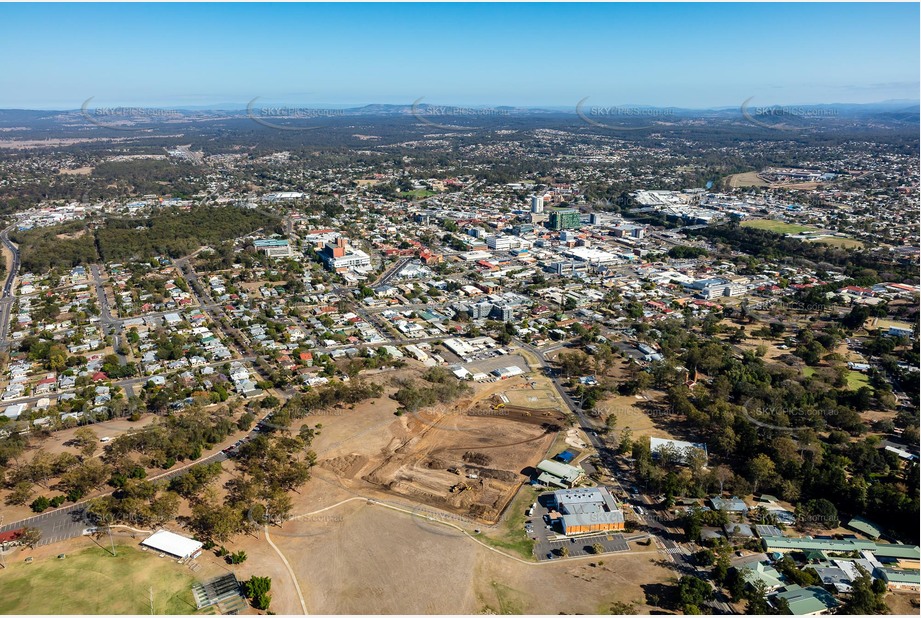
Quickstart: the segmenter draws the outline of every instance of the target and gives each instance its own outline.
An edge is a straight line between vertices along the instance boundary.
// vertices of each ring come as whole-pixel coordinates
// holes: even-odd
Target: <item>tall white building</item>
[[[542,196],[534,195],[531,198],[531,212],[536,214],[543,213],[544,209],[544,199]]]
[[[486,237],[486,242],[489,249],[497,251],[504,251],[521,248],[529,248],[531,243],[517,236],[497,236],[493,235]]]

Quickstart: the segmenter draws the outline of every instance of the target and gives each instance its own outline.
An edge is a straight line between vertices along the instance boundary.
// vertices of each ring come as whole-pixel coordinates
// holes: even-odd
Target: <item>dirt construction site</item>
[[[480,386],[472,397],[443,406],[403,414],[374,435],[379,448],[338,454],[321,460],[320,465],[342,479],[367,483],[379,490],[488,524],[496,523],[504,509],[539,461],[544,458],[557,433],[567,425],[566,417],[552,399],[541,398],[541,407],[514,406],[505,392],[533,390],[530,383],[520,378]],[[366,441],[349,445],[354,449]]]

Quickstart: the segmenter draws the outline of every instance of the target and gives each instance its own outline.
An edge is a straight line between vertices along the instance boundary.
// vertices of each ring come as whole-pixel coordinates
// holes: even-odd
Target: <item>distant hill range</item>
[[[529,117],[540,118],[581,119],[590,124],[601,126],[665,126],[702,120],[746,124],[771,128],[799,128],[856,124],[867,125],[918,125],[921,114],[920,102],[903,100],[863,104],[841,103],[814,105],[762,105],[753,98],[739,105],[704,109],[664,107],[625,104],[609,106],[586,98],[572,106],[500,106],[436,104],[421,100],[408,104],[374,104],[343,106],[308,104],[280,104],[257,99],[243,105],[236,103],[202,106],[128,106],[104,107],[91,100],[78,109],[60,110],[0,109],[0,126],[13,138],[17,129],[41,130],[90,128],[94,125],[111,129],[134,129],[147,126],[152,127],[187,126],[191,123],[251,119],[272,125],[348,117],[417,119],[421,124],[448,125],[453,123],[482,125],[494,128],[505,118],[513,118],[520,123]],[[478,118],[484,122],[472,122]]]

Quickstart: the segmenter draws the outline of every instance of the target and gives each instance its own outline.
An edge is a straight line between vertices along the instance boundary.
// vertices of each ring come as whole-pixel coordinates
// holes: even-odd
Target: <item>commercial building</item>
[[[690,292],[694,293],[699,298],[707,300],[718,297],[734,297],[745,293],[746,289],[744,285],[719,278],[698,280],[685,286]]]
[[[486,237],[487,246],[490,250],[499,251],[506,251],[519,248],[528,248],[531,244],[516,236],[499,236],[493,235]]]
[[[160,530],[141,542],[141,545],[162,553],[169,555],[181,560],[193,558],[200,554],[203,544],[193,539],[164,530]]]
[[[582,469],[578,467],[550,460],[544,459],[537,465],[537,469],[540,474],[537,478],[537,482],[546,486],[552,485],[563,488],[571,488],[583,477],[584,473]]]
[[[265,195],[262,199],[266,202],[274,202],[301,199],[307,196],[306,194],[299,192],[279,192]]]
[[[612,235],[617,238],[623,238],[627,237],[637,239],[644,239],[646,232],[646,226],[631,224],[622,224],[612,229]]]
[[[520,224],[512,227],[511,232],[517,236],[521,236],[527,234],[532,234],[535,230],[535,226],[532,224]]]
[[[476,352],[475,348],[465,341],[457,338],[449,338],[442,341],[442,344],[453,353],[462,358],[466,358],[471,356]]]
[[[333,241],[326,244],[320,253],[322,260],[328,269],[337,272],[345,272],[351,270],[367,270],[371,268],[371,263],[370,256],[362,250],[350,246],[347,238],[340,236]]]
[[[262,239],[254,241],[254,247],[269,257],[289,257],[293,254],[287,239]]]
[[[846,554],[852,552],[870,552],[879,562],[918,562],[921,557],[918,546],[886,543],[877,543],[872,541],[853,539],[836,539],[801,537],[796,538],[788,537],[764,537],[762,541],[765,551],[784,553],[791,551],[812,552],[829,552],[837,554]]]
[[[572,209],[563,209],[551,212],[549,218],[549,227],[554,230],[575,229],[581,227],[581,217],[579,211]]]
[[[588,247],[575,247],[562,252],[564,256],[574,258],[575,260],[597,264],[609,263],[618,259],[616,255],[599,249]]]
[[[552,505],[559,511],[563,533],[567,535],[581,534],[604,531],[623,530],[625,525],[624,515],[607,489],[603,487],[593,487],[591,488],[567,489],[554,492],[551,499]]]
[[[706,444],[650,437],[650,452],[655,458],[662,454],[663,449],[674,451],[678,457],[682,464],[694,448],[703,452],[705,456],[707,453],[707,448]]]

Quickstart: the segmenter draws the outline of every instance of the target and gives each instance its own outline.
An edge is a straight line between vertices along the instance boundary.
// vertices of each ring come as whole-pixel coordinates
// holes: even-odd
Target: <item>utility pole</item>
[[[111,524],[107,525],[107,530],[110,541],[112,555],[117,557],[116,549],[115,551],[114,545],[114,541],[111,532]]]
[[[6,569],[6,567],[4,559],[4,555],[5,543],[0,544],[0,568]],[[3,521],[5,517],[4,515],[0,515],[0,528],[2,528]]]
[[[149,596],[150,602],[150,615],[154,615],[153,593],[152,585],[149,589],[150,597]]]

